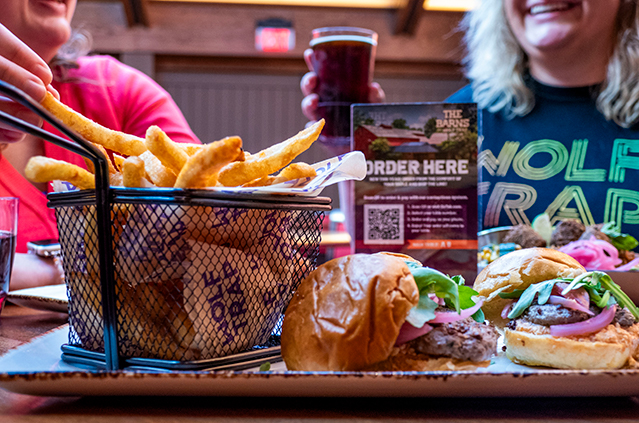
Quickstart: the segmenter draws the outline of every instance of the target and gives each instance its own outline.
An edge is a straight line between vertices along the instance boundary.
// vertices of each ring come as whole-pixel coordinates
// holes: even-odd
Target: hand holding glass
[[[367,29],[348,27],[327,27],[313,30],[310,45],[313,51],[310,59],[313,69],[317,75],[317,82],[316,91],[319,97],[317,112],[320,118],[324,118],[326,122],[321,136],[320,141],[337,153],[342,153],[350,150],[350,105],[354,103],[368,103],[370,86],[372,81],[377,42],[377,34],[373,31]]]

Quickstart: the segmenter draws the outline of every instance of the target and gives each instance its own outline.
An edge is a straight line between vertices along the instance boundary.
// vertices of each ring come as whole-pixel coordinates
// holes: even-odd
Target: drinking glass
[[[18,209],[19,199],[14,197],[0,197],[0,312],[2,311],[6,298],[8,292],[16,246],[17,227],[18,219]]]
[[[320,117],[325,118],[325,125],[319,139],[333,154],[340,154],[350,151],[350,106],[354,103],[368,103],[369,89],[373,76],[378,34],[373,31],[363,28],[349,27],[326,27],[313,30],[310,45],[313,51],[310,58],[313,69],[317,75],[317,84],[316,91],[319,97],[319,101],[317,111]]]

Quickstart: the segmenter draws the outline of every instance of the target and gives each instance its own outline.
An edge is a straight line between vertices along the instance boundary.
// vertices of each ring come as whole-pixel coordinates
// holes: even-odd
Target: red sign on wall
[[[255,43],[256,49],[265,52],[286,52],[292,50],[295,46],[295,31],[291,28],[263,27],[257,27],[255,34]]]

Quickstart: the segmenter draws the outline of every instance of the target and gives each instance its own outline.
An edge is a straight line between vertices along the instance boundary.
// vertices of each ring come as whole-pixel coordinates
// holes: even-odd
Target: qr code
[[[400,204],[368,204],[364,206],[364,244],[373,244],[400,245],[404,244],[404,207]]]

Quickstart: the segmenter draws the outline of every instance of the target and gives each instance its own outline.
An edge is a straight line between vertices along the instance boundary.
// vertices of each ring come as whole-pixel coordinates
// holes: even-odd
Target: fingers
[[[313,121],[319,120],[319,116],[317,112],[319,97],[317,94],[311,94],[303,98],[301,105],[303,114],[310,120]]]
[[[319,99],[318,95],[313,92],[317,84],[317,75],[313,72],[307,72],[302,78],[300,82],[300,88],[305,97],[302,101],[301,105],[303,114],[312,121],[318,120],[317,108]]]
[[[305,62],[306,62],[308,68],[312,73],[314,70],[312,64],[311,58],[313,53],[313,50],[309,48],[305,50],[303,54]]]
[[[0,25],[0,79],[19,88],[30,96],[39,101],[43,99],[46,92],[46,88],[52,81],[52,73],[45,61],[41,58],[32,50],[2,25]]]
[[[26,134],[18,131],[13,130],[0,123],[0,152],[2,149],[2,144],[4,143],[8,144],[9,143],[13,143],[21,141],[25,138]]]
[[[385,102],[385,93],[383,89],[381,88],[380,84],[376,82],[372,82],[369,88],[369,102],[372,103],[381,103]]]
[[[0,79],[14,86],[23,91],[28,95],[38,101],[44,98],[48,86],[52,81],[52,73],[46,62],[0,23]],[[29,110],[7,98],[0,98],[0,110],[39,127],[43,121]],[[26,134],[0,123],[0,143],[12,143],[22,140]]]
[[[60,95],[58,91],[51,85],[48,85],[47,87],[47,91],[51,93],[57,100],[60,100]]]
[[[306,96],[313,93],[317,85],[317,75],[313,72],[307,72],[302,78],[300,82],[300,86],[302,93]]]
[[[6,98],[0,97],[0,110],[22,120],[37,126],[42,126],[42,119],[25,107]],[[13,143],[22,140],[25,136],[24,132],[18,131],[7,125],[0,123],[0,143]]]

